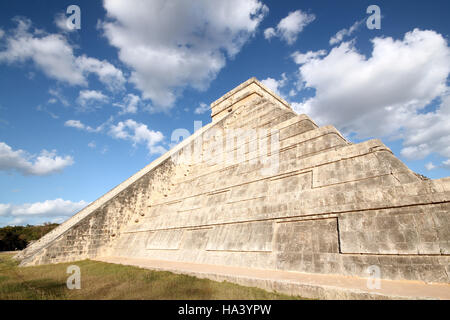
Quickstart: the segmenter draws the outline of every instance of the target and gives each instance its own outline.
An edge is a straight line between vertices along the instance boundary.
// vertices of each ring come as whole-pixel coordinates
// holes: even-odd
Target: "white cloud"
[[[309,51],[305,53],[302,53],[298,51],[294,52],[291,56],[295,63],[302,65],[327,54],[327,50],[319,50],[317,51]],[[299,72],[299,77],[295,85],[295,88],[290,91],[289,96],[293,97],[294,96],[300,91],[304,88],[304,83],[302,79],[301,75]]]
[[[0,52],[0,62],[12,63],[30,60],[49,77],[55,79],[74,85],[86,85],[86,80],[83,75],[82,70],[76,67],[76,59],[73,53],[73,49],[62,35],[54,34],[40,36],[40,32],[30,33],[31,20],[16,18],[17,27],[11,35],[5,37],[6,43],[6,50]]]
[[[169,3],[165,0],[135,0],[123,2],[111,0],[105,0],[104,4],[108,19],[101,24],[105,34],[111,45],[119,49],[119,59],[132,69],[130,81],[141,91],[143,99],[151,99],[155,108],[166,109],[170,108],[186,86],[199,90],[206,89],[226,63],[225,53],[230,57],[234,57],[253,34],[269,9],[257,0],[201,0],[189,2],[183,0],[173,1]]]
[[[78,120],[69,120],[65,122],[65,126],[80,129],[82,130],[86,128],[85,125]]]
[[[447,169],[450,169],[450,159],[449,159],[447,160],[446,160],[442,162],[442,166]]]
[[[90,141],[92,142],[88,143],[88,147],[92,149],[96,148],[96,144],[95,141]]]
[[[414,112],[405,113],[403,124],[405,132],[404,137],[403,148],[400,154],[409,159],[422,159],[433,152],[450,159],[450,95],[445,95],[442,100],[438,109],[432,112],[424,113],[412,113]],[[445,163],[442,165],[445,167]]]
[[[102,131],[108,124],[108,123],[112,121],[112,118],[111,118],[102,124],[95,128],[86,125],[81,122],[82,121],[76,120],[67,120],[64,125],[67,127],[70,127],[89,132],[93,133],[97,133]]]
[[[443,36],[433,31],[424,31],[417,29],[405,34],[404,40],[396,40],[389,37],[372,39],[373,49],[371,57],[367,58],[358,52],[352,43],[345,42],[331,50],[327,56],[311,58],[299,67],[299,78],[305,86],[316,89],[315,96],[301,103],[294,103],[293,107],[299,112],[308,114],[320,124],[334,124],[346,134],[355,133],[359,138],[376,137],[403,138],[403,146],[402,155],[409,158],[422,158],[435,151],[444,157],[450,158],[450,100],[446,93],[448,89],[446,83],[450,69],[450,52],[447,42]],[[424,108],[436,99],[443,99],[439,107],[434,112],[425,112]]]
[[[69,103],[65,97],[61,92],[59,89],[51,89],[50,87],[49,92],[49,94],[53,97],[51,98],[50,98],[48,102],[51,104],[54,104],[58,102],[58,101],[64,106],[69,106]]]
[[[287,81],[287,77],[285,73],[284,72],[281,76],[283,77],[279,80],[277,80],[275,79],[270,77],[265,79],[260,82],[267,87],[275,93],[281,96],[280,89],[284,87],[286,85]]]
[[[158,145],[162,141],[164,137],[162,133],[158,131],[154,131],[149,129],[146,124],[139,123],[131,119],[121,122],[117,123],[117,125],[111,125],[109,133],[113,138],[131,141],[135,147],[138,144],[145,144],[148,149],[150,154],[160,154],[166,151],[162,146]]]
[[[33,224],[47,222],[57,222],[59,223],[67,219],[80,210],[87,206],[88,202],[84,201],[74,202],[58,198],[54,200],[47,200],[43,202],[27,203],[18,205],[10,204],[0,204],[0,218],[4,221],[7,219],[12,219],[6,224],[13,225]]]
[[[43,202],[39,202],[28,204],[24,204],[16,206],[10,204],[8,212],[12,216],[35,215],[58,216],[59,215],[67,216],[75,213],[87,205],[88,203],[84,201],[76,202],[65,200],[59,198],[54,200],[47,200]]]
[[[98,104],[102,104],[107,102],[108,101],[108,97],[103,94],[102,92],[94,90],[81,90],[79,94],[77,101],[83,108],[81,109],[86,110],[88,105],[90,106],[96,103]]]
[[[63,13],[59,13],[55,15],[54,24],[63,32],[73,32],[78,30],[75,28],[70,27],[67,23],[68,16],[65,16],[67,15]]]
[[[11,210],[11,205],[9,204],[4,204],[0,203],[0,216],[3,216],[8,214]]]
[[[4,32],[1,28],[0,31],[0,39],[4,36]]]
[[[50,78],[72,85],[87,86],[87,80],[86,76],[90,74],[96,74],[101,82],[110,89],[121,89],[126,81],[122,72],[106,61],[101,61],[84,55],[76,57],[71,46],[63,35],[59,34],[48,34],[41,30],[36,30],[31,31],[31,21],[23,18],[15,18],[18,27],[5,37],[5,50],[0,51],[0,62],[11,64],[32,61],[34,65]]]
[[[119,114],[126,114],[128,113],[133,114],[137,113],[139,105],[141,104],[141,100],[139,96],[132,94],[127,94],[124,98],[122,103],[114,103],[113,105],[122,109]]]
[[[320,50],[318,51],[309,51],[306,53],[302,53],[298,51],[294,52],[291,56],[296,64],[303,64],[307,63],[312,60],[320,57],[326,55],[327,52],[324,50]]]
[[[72,165],[75,162],[71,156],[66,156],[62,157],[57,155],[55,150],[52,151],[42,150],[39,155],[31,155],[22,150],[18,150],[14,151],[10,146],[3,142],[0,142],[0,171],[17,171],[24,175],[31,175],[42,176],[60,172],[68,166]]]
[[[101,154],[105,154],[108,150],[108,146],[105,146],[105,148],[104,146],[100,152]]]
[[[277,35],[277,34],[274,28],[271,27],[264,30],[264,35],[265,39],[269,40]]]
[[[352,35],[365,21],[364,18],[363,20],[357,21],[349,28],[347,29],[342,29],[335,34],[329,41],[330,45],[334,45],[339,43],[343,41],[344,37],[347,37]]]
[[[100,60],[83,55],[83,56],[78,57],[76,61],[78,66],[83,72],[96,74],[101,82],[111,91],[116,91],[123,90],[126,80],[124,76],[122,71],[118,69],[110,63],[105,60],[101,61]]]
[[[38,111],[44,112],[48,114],[54,119],[58,119],[59,117],[59,116],[48,110],[45,106],[39,105],[36,108],[37,112]]]
[[[19,217],[15,218],[6,225],[11,226],[15,226],[24,225],[25,223],[25,219],[23,218],[17,218]]]
[[[267,28],[264,32],[264,37],[268,40],[275,36],[278,36],[288,44],[291,45],[297,40],[298,34],[302,32],[305,26],[306,26],[315,20],[315,15],[306,13],[299,10],[297,10],[290,13],[277,24],[276,30],[273,28]]]
[[[195,114],[203,114],[209,111],[210,110],[210,106],[205,103],[200,103],[199,107],[197,107],[194,111]]]
[[[429,171],[435,169],[436,167],[432,162],[428,162],[425,166],[425,168]]]
[[[261,83],[268,87],[271,90],[278,94],[279,93],[278,89],[279,85],[278,81],[274,79],[269,77],[261,81]]]

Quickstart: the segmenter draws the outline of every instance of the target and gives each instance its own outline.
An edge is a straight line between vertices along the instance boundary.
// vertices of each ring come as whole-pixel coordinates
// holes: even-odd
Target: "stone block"
[[[368,266],[379,265],[384,279],[405,279],[448,283],[450,242],[450,179],[423,180],[410,170],[378,139],[356,144],[349,143],[333,126],[319,127],[307,115],[297,115],[286,102],[255,79],[250,79],[210,105],[213,122],[196,131],[193,135],[79,212],[63,224],[16,256],[23,265],[54,263],[104,255],[273,269],[364,276]],[[278,141],[278,148],[271,145]]]

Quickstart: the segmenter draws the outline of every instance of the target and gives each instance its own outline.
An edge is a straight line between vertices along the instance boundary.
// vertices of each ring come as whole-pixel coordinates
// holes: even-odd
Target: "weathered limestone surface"
[[[107,256],[222,265],[323,274],[334,274],[367,277],[368,266],[379,265],[383,279],[450,283],[450,179],[426,180],[412,172],[378,139],[356,144],[349,143],[333,126],[319,127],[305,115],[296,115],[288,104],[254,79],[250,79],[211,105],[212,122],[163,156],[114,189],[18,255],[22,265],[54,263]]]

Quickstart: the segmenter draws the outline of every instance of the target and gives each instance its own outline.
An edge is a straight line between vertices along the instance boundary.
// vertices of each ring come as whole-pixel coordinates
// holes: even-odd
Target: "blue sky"
[[[52,222],[61,222],[145,166],[170,147],[171,132],[180,127],[193,131],[194,121],[211,122],[206,106],[253,75],[288,100],[297,112],[308,114],[321,125],[333,124],[355,143],[378,137],[413,170],[434,179],[450,176],[450,103],[447,78],[450,70],[450,50],[448,46],[450,2],[446,1],[292,1],[231,0],[227,1],[113,1],[0,1],[0,225]],[[68,30],[66,8],[77,4],[81,10],[81,30]],[[381,11],[381,28],[369,30],[366,25],[368,5],[377,4]]]

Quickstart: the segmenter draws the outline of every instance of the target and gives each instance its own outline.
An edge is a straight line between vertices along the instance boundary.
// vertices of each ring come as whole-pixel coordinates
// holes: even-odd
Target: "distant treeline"
[[[32,241],[38,240],[44,235],[52,230],[58,226],[58,224],[45,223],[47,224],[35,226],[30,225],[24,226],[9,226],[0,228],[0,251],[14,251],[23,249]]]

